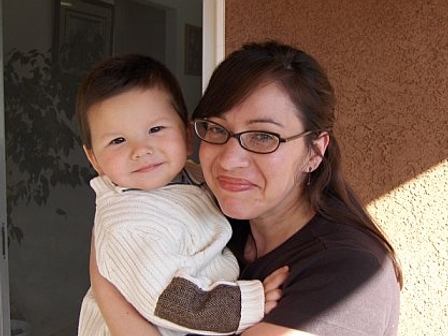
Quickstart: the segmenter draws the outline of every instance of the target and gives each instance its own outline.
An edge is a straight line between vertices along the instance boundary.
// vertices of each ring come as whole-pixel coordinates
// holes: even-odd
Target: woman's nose
[[[237,138],[231,137],[225,144],[219,145],[220,149],[219,150],[218,159],[222,167],[226,169],[231,169],[247,167],[249,163],[249,159],[250,153],[246,150],[242,148]]]

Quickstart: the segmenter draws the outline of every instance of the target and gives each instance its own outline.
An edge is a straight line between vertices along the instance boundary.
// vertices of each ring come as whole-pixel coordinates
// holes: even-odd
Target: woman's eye
[[[252,136],[252,140],[253,142],[264,143],[268,143],[272,142],[276,140],[275,137],[268,133],[254,133]]]
[[[222,127],[216,126],[209,126],[209,129],[208,127],[207,132],[214,134],[220,135],[221,134],[225,134],[226,132]]]
[[[164,129],[164,127],[162,126],[158,126],[150,128],[149,132],[150,134],[155,133],[157,133]]]
[[[125,140],[125,139],[121,137],[119,138],[114,139],[109,143],[114,144],[119,144],[124,142]]]

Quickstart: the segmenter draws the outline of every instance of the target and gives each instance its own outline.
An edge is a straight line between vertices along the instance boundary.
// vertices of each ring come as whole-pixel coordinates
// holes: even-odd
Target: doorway
[[[202,93],[202,75],[190,58],[198,56],[188,44],[189,36],[202,28],[202,0],[110,0],[82,1],[28,0],[0,1],[3,26],[3,75],[5,111],[0,119],[0,129],[2,188],[2,215],[3,237],[7,247],[3,254],[2,273],[2,315],[11,315],[13,335],[54,336],[76,335],[80,303],[89,285],[88,272],[89,245],[94,211],[94,196],[87,182],[93,173],[84,157],[73,116],[77,88],[85,75],[96,62],[108,56],[131,52],[148,54],[168,65],[179,80],[190,112],[197,103]],[[5,336],[11,333],[9,323],[3,320],[1,326]]]

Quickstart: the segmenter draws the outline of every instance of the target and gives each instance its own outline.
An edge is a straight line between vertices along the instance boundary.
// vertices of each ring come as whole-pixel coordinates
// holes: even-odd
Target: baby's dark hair
[[[173,106],[186,125],[188,124],[188,113],[179,83],[169,69],[162,63],[148,56],[136,54],[128,54],[110,58],[104,61],[94,68],[82,83],[78,91],[76,111],[81,133],[83,143],[87,149],[91,149],[91,135],[88,120],[88,115],[89,111],[93,106],[102,102],[107,99],[134,89],[144,89],[159,88],[165,90],[170,95]]]

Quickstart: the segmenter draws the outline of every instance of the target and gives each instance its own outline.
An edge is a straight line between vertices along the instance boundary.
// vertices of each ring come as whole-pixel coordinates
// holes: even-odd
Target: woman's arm
[[[90,271],[91,285],[95,299],[110,331],[113,336],[126,336],[130,335],[137,336],[160,336],[158,329],[142,317],[135,309],[121,294],[116,287],[100,275],[96,262],[94,240],[92,239],[91,247],[90,266]]]
[[[250,328],[241,334],[243,336],[318,336],[318,335],[294,329],[291,329],[268,323],[262,322]]]

